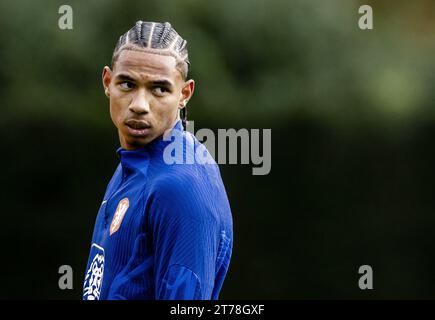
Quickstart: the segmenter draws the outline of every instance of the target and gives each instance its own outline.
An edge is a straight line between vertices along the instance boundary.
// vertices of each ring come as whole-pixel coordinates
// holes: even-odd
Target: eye
[[[130,90],[130,89],[134,88],[135,84],[133,82],[127,81],[123,81],[125,82],[122,82],[119,84],[122,89]]]
[[[161,86],[157,86],[152,89],[153,93],[159,96],[162,96],[169,92],[168,88]]]

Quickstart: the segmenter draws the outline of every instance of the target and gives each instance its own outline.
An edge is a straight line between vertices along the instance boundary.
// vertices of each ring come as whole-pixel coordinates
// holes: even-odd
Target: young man
[[[187,156],[200,145],[194,136],[184,131],[180,114],[194,92],[194,81],[187,78],[189,64],[186,43],[169,23],[159,23],[138,21],[133,28],[121,36],[113,53],[112,70],[107,66],[103,69],[102,79],[105,92],[110,101],[110,115],[119,133],[120,147],[117,151],[120,162],[108,186],[96,219],[89,258],[85,276],[83,298],[88,300],[101,299],[217,299],[229,266],[233,243],[232,218],[227,196],[216,163],[182,163],[168,164],[163,153],[172,141],[165,138],[171,135],[181,137],[184,145],[183,155]]]

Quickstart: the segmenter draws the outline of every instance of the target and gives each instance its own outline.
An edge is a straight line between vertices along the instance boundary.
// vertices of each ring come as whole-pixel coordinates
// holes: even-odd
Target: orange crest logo
[[[126,212],[129,207],[129,202],[128,198],[123,198],[119,203],[115,212],[110,228],[110,236],[118,230],[122,222],[124,216]]]

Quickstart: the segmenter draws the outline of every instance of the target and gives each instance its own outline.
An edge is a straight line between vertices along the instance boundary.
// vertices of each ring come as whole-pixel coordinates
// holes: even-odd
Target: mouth
[[[134,136],[143,136],[148,134],[151,129],[151,125],[147,122],[142,120],[128,119],[130,120],[125,121],[125,125],[130,134]]]

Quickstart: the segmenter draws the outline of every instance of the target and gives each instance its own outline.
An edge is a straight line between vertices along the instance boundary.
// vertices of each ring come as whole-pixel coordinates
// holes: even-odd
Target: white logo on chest
[[[91,255],[95,255],[92,260],[87,271],[84,283],[83,299],[87,300],[99,300],[100,296],[103,278],[104,271],[105,257],[103,248],[94,243],[91,247]]]

